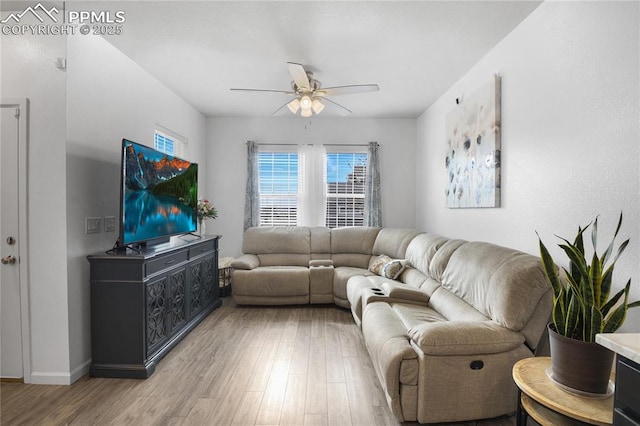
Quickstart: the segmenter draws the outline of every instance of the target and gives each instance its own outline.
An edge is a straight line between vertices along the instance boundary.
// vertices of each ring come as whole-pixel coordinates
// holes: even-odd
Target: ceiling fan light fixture
[[[287,106],[293,114],[296,114],[300,107],[300,100],[297,98],[295,98],[287,104]]]
[[[314,113],[315,111],[315,114],[320,114],[324,108],[325,107],[324,104],[317,99],[313,99],[312,104],[312,108]]]
[[[311,97],[307,95],[303,95],[300,99],[300,107],[304,110],[308,109],[310,110],[312,106],[312,101]]]
[[[305,70],[304,66],[298,63],[291,62],[287,62],[291,79],[291,90],[254,89],[244,88],[231,88],[232,91],[249,92],[266,92],[282,94],[296,98],[281,106],[272,114],[275,115],[281,111],[286,105],[295,116],[299,110],[302,117],[310,117],[314,114],[319,114],[324,110],[327,101],[332,104],[332,109],[337,111],[341,115],[347,115],[353,113],[349,109],[329,98],[340,95],[348,95],[362,93],[380,91],[378,84],[359,84],[329,87],[323,88],[320,82],[314,78],[311,71]]]

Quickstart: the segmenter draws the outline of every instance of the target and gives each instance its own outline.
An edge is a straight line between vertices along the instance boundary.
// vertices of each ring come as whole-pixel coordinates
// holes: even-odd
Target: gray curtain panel
[[[364,222],[365,226],[369,226],[382,227],[382,211],[381,206],[380,183],[379,158],[378,153],[379,146],[377,142],[368,142],[368,152],[366,174],[366,180],[365,197],[364,201],[365,205]]]
[[[251,141],[247,141],[247,178],[245,200],[244,223],[244,230],[259,225],[259,196],[258,143]]]

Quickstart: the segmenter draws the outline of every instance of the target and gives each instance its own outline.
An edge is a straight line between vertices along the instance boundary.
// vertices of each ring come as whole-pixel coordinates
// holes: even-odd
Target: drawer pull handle
[[[171,259],[173,260],[169,260],[165,262],[165,265],[169,265],[175,262],[175,259]]]
[[[207,249],[205,248],[201,248],[200,251],[201,252],[207,251]]]

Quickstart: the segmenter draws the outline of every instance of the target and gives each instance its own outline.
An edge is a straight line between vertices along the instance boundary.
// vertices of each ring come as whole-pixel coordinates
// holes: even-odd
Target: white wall
[[[640,66],[640,4],[636,2],[545,2],[448,91],[418,119],[417,170],[417,223],[419,228],[452,237],[489,241],[538,254],[536,229],[554,256],[561,256],[554,234],[573,238],[579,224],[584,226],[600,214],[601,252],[607,245],[620,212],[624,212],[622,237],[631,239],[631,244],[619,262],[615,282],[618,290],[632,277],[632,300],[640,299],[640,269],[637,261],[640,254],[640,129],[639,124]],[[495,209],[445,209],[445,116],[455,105],[455,98],[470,94],[492,78],[494,73],[502,74],[502,207]],[[640,307],[631,311],[622,330],[640,332]]]
[[[416,121],[412,119],[369,119],[315,118],[311,120],[293,117],[268,119],[246,118],[208,118],[207,123],[207,140],[208,186],[210,192],[200,192],[211,200],[219,210],[218,219],[207,222],[207,233],[216,233],[224,236],[220,241],[221,256],[237,256],[241,253],[246,177],[246,141],[251,140],[261,143],[319,144],[363,144],[374,140],[380,144],[381,194],[383,205],[383,222],[385,226],[415,227],[415,161]]]
[[[85,217],[119,216],[121,140],[127,138],[153,147],[154,127],[159,124],[187,138],[189,142],[186,158],[201,163],[199,179],[206,183],[205,133],[206,123],[204,116],[167,88],[101,37],[86,35],[75,35],[68,38],[66,178],[67,198],[66,210],[69,307],[70,360],[72,381],[88,371],[91,356],[90,337],[90,295],[88,254],[102,252],[112,247],[117,238],[117,232],[85,234]]]
[[[6,98],[30,98],[28,148],[28,233],[31,354],[31,377],[25,377],[25,381],[35,383],[64,383],[68,381],[69,361],[69,343],[67,305],[67,266],[65,252],[66,245],[65,140],[66,119],[65,104],[66,77],[64,72],[54,67],[56,57],[66,57],[66,42],[64,37],[40,36],[3,36],[1,38],[2,56],[1,97]]]

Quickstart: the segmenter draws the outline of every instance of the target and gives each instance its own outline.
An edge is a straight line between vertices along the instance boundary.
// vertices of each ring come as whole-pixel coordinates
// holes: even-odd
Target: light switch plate
[[[86,217],[85,220],[85,230],[86,234],[96,233],[100,233],[102,230],[102,218],[100,217]]]
[[[105,232],[113,232],[115,231],[116,223],[115,217],[111,216],[106,216],[104,219],[104,228]]]

